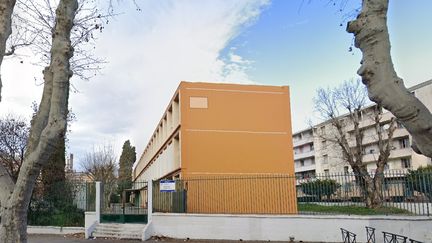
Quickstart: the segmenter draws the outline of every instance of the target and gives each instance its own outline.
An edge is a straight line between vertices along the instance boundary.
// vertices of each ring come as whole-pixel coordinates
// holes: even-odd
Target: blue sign
[[[176,188],[175,187],[175,180],[161,180],[160,183],[160,192],[175,192]]]

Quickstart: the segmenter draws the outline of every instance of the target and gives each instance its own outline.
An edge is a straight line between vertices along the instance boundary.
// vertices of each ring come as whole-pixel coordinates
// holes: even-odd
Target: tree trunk
[[[27,211],[34,186],[41,169],[58,146],[57,141],[65,136],[68,110],[69,80],[72,75],[69,61],[73,54],[73,50],[70,40],[70,33],[73,26],[73,22],[78,5],[77,0],[61,0],[56,11],[56,24],[52,34],[51,62],[49,67],[45,68],[44,73],[44,89],[39,109],[32,123],[28,145],[24,160],[16,183],[11,194],[7,194],[4,189],[0,188],[0,193],[2,201],[2,213],[0,233],[0,242],[5,243],[27,242]],[[0,180],[2,180],[2,171],[0,166]],[[3,195],[11,195],[6,197]]]
[[[347,31],[354,34],[355,38],[355,46],[359,48],[363,52],[362,64],[360,68],[357,72],[362,78],[363,83],[367,86],[369,96],[371,100],[381,105],[395,115],[412,136],[415,143],[414,149],[428,157],[432,157],[432,115],[425,105],[420,101],[406,89],[401,78],[397,76],[392,60],[390,51],[391,47],[389,37],[387,22],[388,0],[362,0],[362,9],[356,20],[349,22],[347,26]]]
[[[356,184],[360,187],[364,194],[366,206],[368,208],[376,208],[382,206],[383,199],[382,194],[383,196],[382,190],[383,172],[379,173],[379,167],[376,173],[372,179],[371,175],[367,171],[364,165],[360,166],[353,166],[353,170],[356,176]]]
[[[5,54],[6,48],[6,44],[7,40],[12,32],[11,27],[11,18],[16,1],[14,0],[0,0],[0,68]],[[1,102],[2,81],[0,75],[0,100]]]
[[[368,208],[377,208],[382,206],[383,202],[382,181],[382,176],[376,175],[375,175],[374,179],[368,178],[369,179],[365,181],[365,196],[366,200],[365,200],[367,209]]]

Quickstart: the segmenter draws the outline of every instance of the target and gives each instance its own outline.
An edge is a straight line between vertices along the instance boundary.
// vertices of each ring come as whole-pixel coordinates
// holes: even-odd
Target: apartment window
[[[310,144],[310,151],[314,151],[314,145],[312,144]]]
[[[315,159],[312,159],[311,162],[311,164],[315,164]]]
[[[325,132],[325,126],[323,126],[319,129],[321,130],[321,134],[325,134],[326,130]]]
[[[325,138],[323,141],[322,139],[322,147],[325,148],[326,148],[326,144],[327,145]]]
[[[329,169],[326,169],[324,170],[325,176],[329,176]]]
[[[401,160],[401,164],[402,168],[411,168],[411,159],[409,158],[402,158]]]
[[[409,139],[408,137],[404,137],[406,138],[399,139],[399,142],[400,148],[408,148],[410,146]]]
[[[401,124],[403,123],[400,123],[398,120],[396,123],[397,128],[403,128],[405,127]]]
[[[304,164],[304,160],[300,160],[300,166],[303,167],[305,163]]]
[[[323,158],[323,164],[328,164],[328,155],[324,155]]]
[[[349,167],[348,166],[344,166],[344,173],[347,174],[349,173]]]

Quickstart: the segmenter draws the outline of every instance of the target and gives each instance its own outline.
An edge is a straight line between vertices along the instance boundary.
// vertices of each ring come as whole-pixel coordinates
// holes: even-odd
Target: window
[[[328,155],[324,155],[323,158],[323,164],[328,164]]]
[[[369,154],[371,154],[375,153],[375,149],[369,149]]]
[[[388,164],[386,164],[384,169],[387,170],[391,169],[390,168]]]
[[[398,120],[396,123],[396,127],[399,128],[403,128],[405,127],[401,124],[403,123],[400,123]]]
[[[314,151],[314,145],[312,144],[310,144],[310,151]]]
[[[349,173],[349,166],[344,166],[344,173],[347,174]]]
[[[402,168],[411,168],[411,162],[410,158],[402,158],[401,160],[401,164]]]
[[[326,169],[324,170],[325,176],[329,176],[329,169]]]
[[[312,158],[311,163],[311,164],[315,164],[315,159]]]
[[[399,142],[400,148],[408,148],[410,145],[409,139],[410,138],[407,137],[399,139]]]
[[[304,160],[300,160],[300,166],[303,167],[305,163],[304,164]]]
[[[321,130],[321,134],[324,135],[326,131],[325,130],[325,126],[323,126],[319,129]]]

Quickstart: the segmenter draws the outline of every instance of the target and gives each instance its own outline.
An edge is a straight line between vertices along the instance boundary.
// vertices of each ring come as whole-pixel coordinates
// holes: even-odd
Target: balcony
[[[390,155],[389,159],[392,159],[406,157],[410,157],[412,154],[412,149],[410,148],[404,148],[400,149],[392,150]],[[363,162],[366,163],[374,162],[378,159],[379,155],[378,153],[370,153],[372,154],[367,154],[363,156]]]
[[[311,171],[315,171],[316,169],[316,164],[309,164],[311,165],[297,166],[296,165],[295,170],[296,174],[298,172]]]
[[[294,160],[304,159],[307,158],[314,157],[315,155],[315,151],[313,150],[311,151],[305,152],[294,154]]]
[[[365,135],[362,142],[364,145],[367,144],[373,144],[378,142],[378,135],[374,134],[373,135],[367,134],[369,135]],[[408,136],[409,134],[406,129],[400,128],[398,128],[394,131],[393,136],[393,140],[394,142],[397,138],[404,137]],[[350,136],[348,141],[350,146],[350,147],[354,147],[356,143],[355,138],[354,136]],[[387,138],[387,133],[386,131],[383,135],[383,139],[386,140]]]
[[[314,136],[306,136],[301,139],[295,140],[293,140],[293,147],[296,147],[311,143],[313,143],[314,138],[312,137]]]

